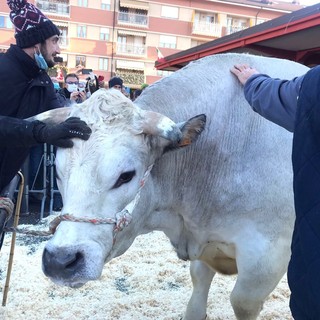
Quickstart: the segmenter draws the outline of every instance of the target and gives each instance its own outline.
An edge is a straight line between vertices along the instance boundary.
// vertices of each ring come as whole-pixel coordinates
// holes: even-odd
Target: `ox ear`
[[[164,138],[169,141],[174,142],[180,141],[182,137],[180,129],[172,120],[165,116],[161,114],[156,112],[143,110],[141,113],[142,117],[142,121],[141,126],[142,132],[148,135],[157,136]]]
[[[62,107],[64,108],[59,108],[44,112],[34,116],[26,119],[26,120],[31,121],[37,120],[41,121],[45,123],[54,124],[60,123],[66,120],[69,116],[71,112],[72,108],[70,107]]]
[[[204,129],[206,124],[206,115],[204,114],[200,114],[184,122],[178,123],[177,126],[180,130],[182,134],[181,140],[176,143],[172,143],[171,145],[166,146],[165,151],[168,151],[173,149],[185,147],[195,142],[198,138]]]

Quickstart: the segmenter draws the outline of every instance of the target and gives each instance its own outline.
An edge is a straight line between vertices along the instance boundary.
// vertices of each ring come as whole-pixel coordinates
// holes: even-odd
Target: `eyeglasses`
[[[78,85],[80,83],[77,81],[74,82],[70,81],[65,82],[68,84],[74,84]]]

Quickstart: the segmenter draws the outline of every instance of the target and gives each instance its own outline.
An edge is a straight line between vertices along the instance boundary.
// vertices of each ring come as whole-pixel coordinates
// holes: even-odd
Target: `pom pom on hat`
[[[60,35],[60,32],[56,25],[53,24],[51,20],[46,17],[41,11],[32,4],[28,3],[27,0],[7,0],[7,3],[11,11],[10,14],[10,18],[12,22],[15,27],[15,35],[16,41],[18,46],[22,48],[26,48],[42,42],[54,35]]]

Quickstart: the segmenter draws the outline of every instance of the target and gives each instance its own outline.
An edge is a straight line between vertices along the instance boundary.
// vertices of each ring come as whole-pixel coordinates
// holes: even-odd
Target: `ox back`
[[[135,102],[143,109],[151,109],[166,115],[176,122],[182,121],[198,113],[205,113],[207,117],[206,127],[196,144],[182,151],[165,154],[153,169],[153,177],[158,176],[164,190],[167,190],[167,201],[183,201],[183,217],[198,226],[209,223],[213,230],[239,226],[239,219],[259,221],[264,233],[268,232],[271,236],[281,232],[286,238],[291,236],[294,217],[292,186],[292,172],[291,161],[292,133],[268,121],[253,111],[245,99],[242,87],[230,72],[230,68],[237,63],[246,63],[253,66],[262,73],[282,79],[290,79],[303,74],[309,69],[305,66],[291,61],[240,54],[223,54],[207,57],[191,63],[181,70],[147,88]],[[180,251],[181,258],[190,258],[190,252]]]

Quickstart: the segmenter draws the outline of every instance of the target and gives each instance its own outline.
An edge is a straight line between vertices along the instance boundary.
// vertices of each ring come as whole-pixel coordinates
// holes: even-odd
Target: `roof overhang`
[[[311,64],[320,63],[320,3],[313,6],[308,7],[244,30],[209,42],[204,44],[166,57],[160,61],[155,62],[155,67],[160,70],[176,70],[181,68],[190,62],[209,55],[227,52],[243,52],[289,59],[306,64]]]

